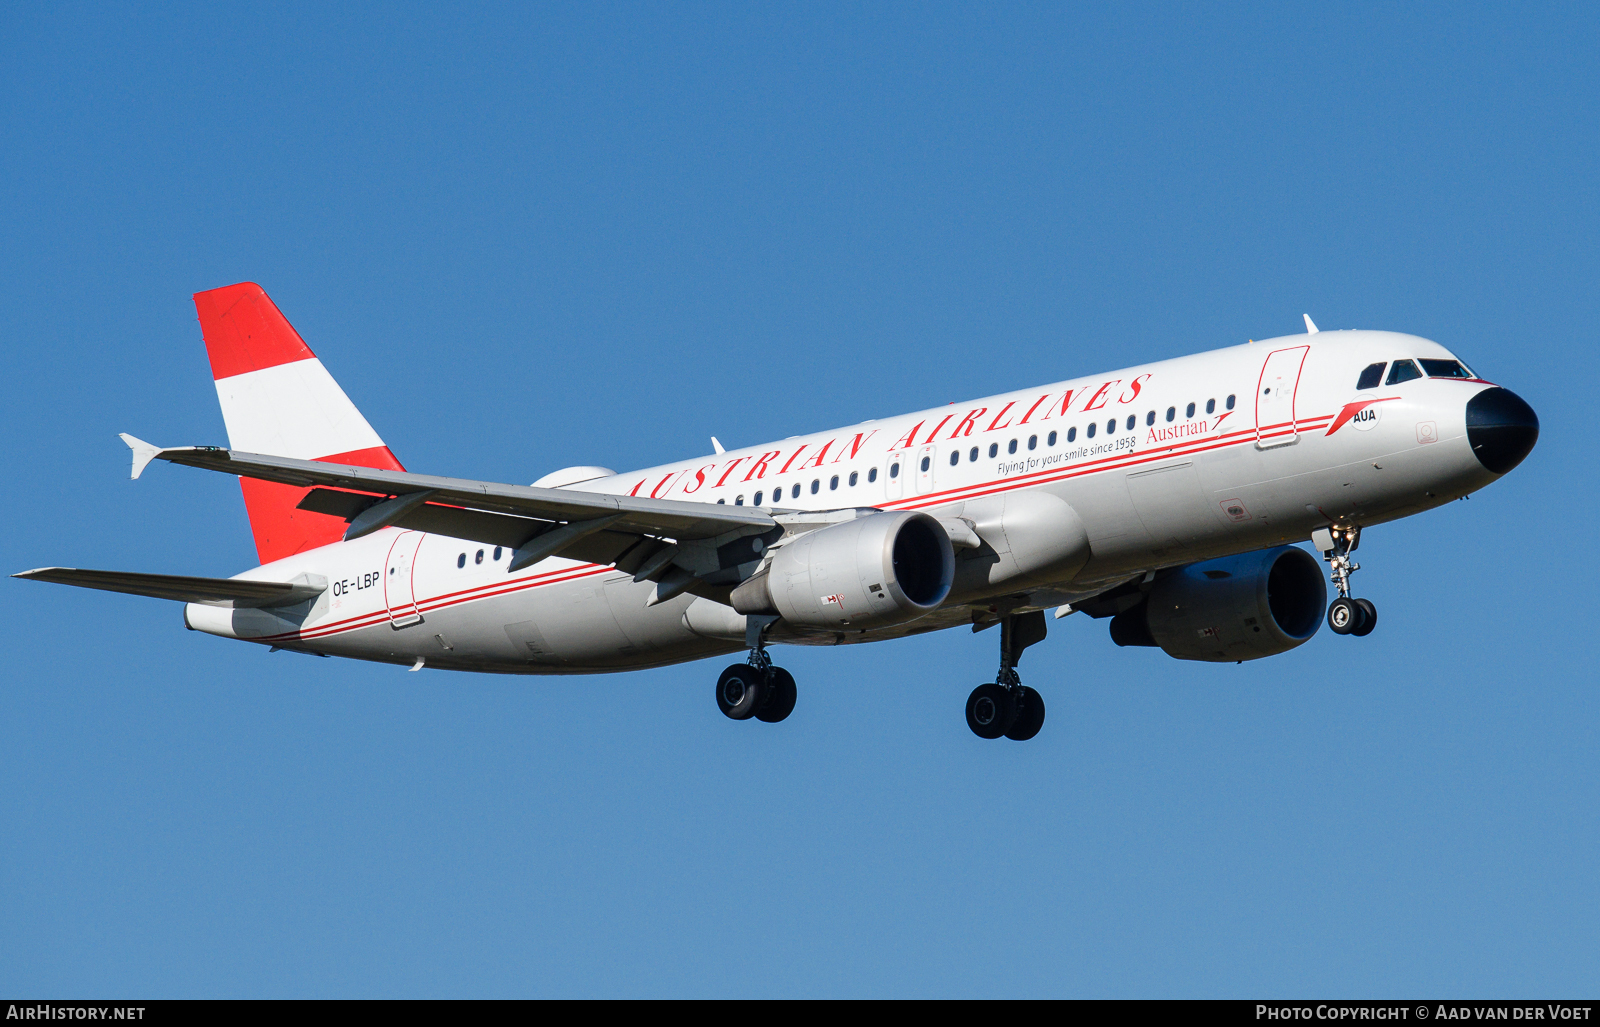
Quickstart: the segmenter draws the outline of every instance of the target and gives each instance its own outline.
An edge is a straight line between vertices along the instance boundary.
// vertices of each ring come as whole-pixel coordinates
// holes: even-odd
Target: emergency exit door
[[[915,473],[915,491],[919,494],[926,494],[933,491],[935,473],[934,469],[937,457],[937,447],[930,445],[922,447],[918,455]]]
[[[909,454],[903,451],[890,453],[885,465],[885,495],[887,500],[895,500],[902,497],[904,489],[904,482],[907,471],[905,464],[909,462]]]

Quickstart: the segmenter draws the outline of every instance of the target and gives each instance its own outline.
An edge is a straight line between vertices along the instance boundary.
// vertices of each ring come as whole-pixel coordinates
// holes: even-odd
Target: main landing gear
[[[773,665],[764,645],[762,634],[773,618],[762,619],[751,616],[746,638],[752,647],[747,663],[731,665],[723,671],[718,680],[716,690],[717,703],[724,715],[735,720],[755,719],[769,723],[781,722],[793,711],[797,698],[796,683],[788,671]]]
[[[1037,735],[1045,719],[1045,706],[1039,692],[1022,684],[1015,668],[1025,648],[1045,638],[1046,622],[1042,610],[1031,613],[1006,616],[1001,619],[1001,661],[996,682],[981,684],[970,694],[966,704],[966,717],[969,728],[981,738],[994,739],[1004,736],[1019,741],[1025,741]]]
[[[1363,636],[1372,632],[1377,625],[1377,612],[1374,604],[1365,598],[1352,598],[1350,594],[1350,576],[1361,567],[1350,559],[1350,553],[1358,548],[1361,529],[1357,526],[1336,526],[1326,529],[1319,529],[1312,534],[1313,541],[1330,565],[1332,581],[1340,596],[1329,605],[1327,618],[1330,629],[1337,634]]]

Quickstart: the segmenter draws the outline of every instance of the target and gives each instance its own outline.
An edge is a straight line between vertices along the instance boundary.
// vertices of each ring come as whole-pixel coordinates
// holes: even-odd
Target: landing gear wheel
[[[1007,738],[1018,741],[1026,741],[1036,736],[1044,723],[1045,715],[1045,707],[1041,695],[1029,686],[1021,686],[1016,697],[1018,712],[1016,718],[1004,734]]]
[[[1350,634],[1357,631],[1365,616],[1365,611],[1358,606],[1354,600],[1347,598],[1338,598],[1328,608],[1327,621],[1330,629],[1340,635]]]
[[[780,722],[790,715],[795,705],[797,697],[796,683],[791,675],[784,669],[775,666],[770,668],[765,685],[767,694],[761,707],[757,709],[754,715],[756,719],[769,723]]]
[[[996,739],[1004,735],[1017,719],[1017,706],[1009,689],[995,683],[987,683],[977,686],[969,696],[966,706],[967,722],[972,731],[981,738]]]
[[[1358,598],[1353,601],[1361,609],[1363,616],[1359,625],[1352,630],[1351,634],[1360,637],[1370,634],[1377,625],[1377,612],[1375,606],[1371,601],[1364,598]]]
[[[762,672],[747,664],[736,664],[730,666],[722,672],[717,683],[716,696],[718,705],[722,712],[732,720],[745,720],[754,715],[762,704],[766,690]]]

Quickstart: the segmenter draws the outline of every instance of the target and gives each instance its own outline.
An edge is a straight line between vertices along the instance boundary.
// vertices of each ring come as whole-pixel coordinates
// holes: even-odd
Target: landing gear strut
[[[1361,566],[1350,558],[1350,553],[1359,547],[1361,530],[1359,526],[1336,525],[1313,532],[1313,541],[1330,565],[1332,582],[1340,594],[1329,606],[1327,618],[1330,629],[1339,635],[1366,636],[1376,627],[1377,611],[1371,600],[1350,597],[1350,578]]]
[[[1022,684],[1015,668],[1024,649],[1045,638],[1046,624],[1043,611],[1006,616],[1001,619],[1001,660],[995,683],[980,684],[969,696],[965,707],[968,726],[980,738],[993,739],[1004,736],[1021,742],[1033,738],[1041,729],[1045,716],[1044,702],[1038,692]]]
[[[752,648],[746,664],[734,664],[725,669],[719,677],[716,692],[717,705],[725,715],[734,720],[756,719],[770,723],[781,722],[792,712],[798,696],[794,678],[785,669],[774,666],[764,644],[764,631],[777,618],[752,616],[747,618],[746,640]]]

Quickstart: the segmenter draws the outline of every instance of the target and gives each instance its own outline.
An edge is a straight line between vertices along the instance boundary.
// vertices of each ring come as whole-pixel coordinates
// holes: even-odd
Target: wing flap
[[[556,526],[556,521],[489,512],[429,502],[408,510],[391,523],[397,527],[465,540],[517,549]],[[366,510],[383,501],[382,496],[320,488],[315,488],[300,502],[299,508],[327,514],[352,522]],[[586,538],[556,551],[563,555],[576,546],[583,551],[571,553],[571,558],[608,564],[610,559],[593,559],[600,555],[619,552],[637,540],[637,534],[602,533],[614,536],[602,544],[580,545]]]
[[[58,567],[48,567],[17,573],[13,577],[227,608],[253,608],[292,605],[320,595],[327,587],[326,579],[305,574],[305,581],[281,582],[165,575]]]

